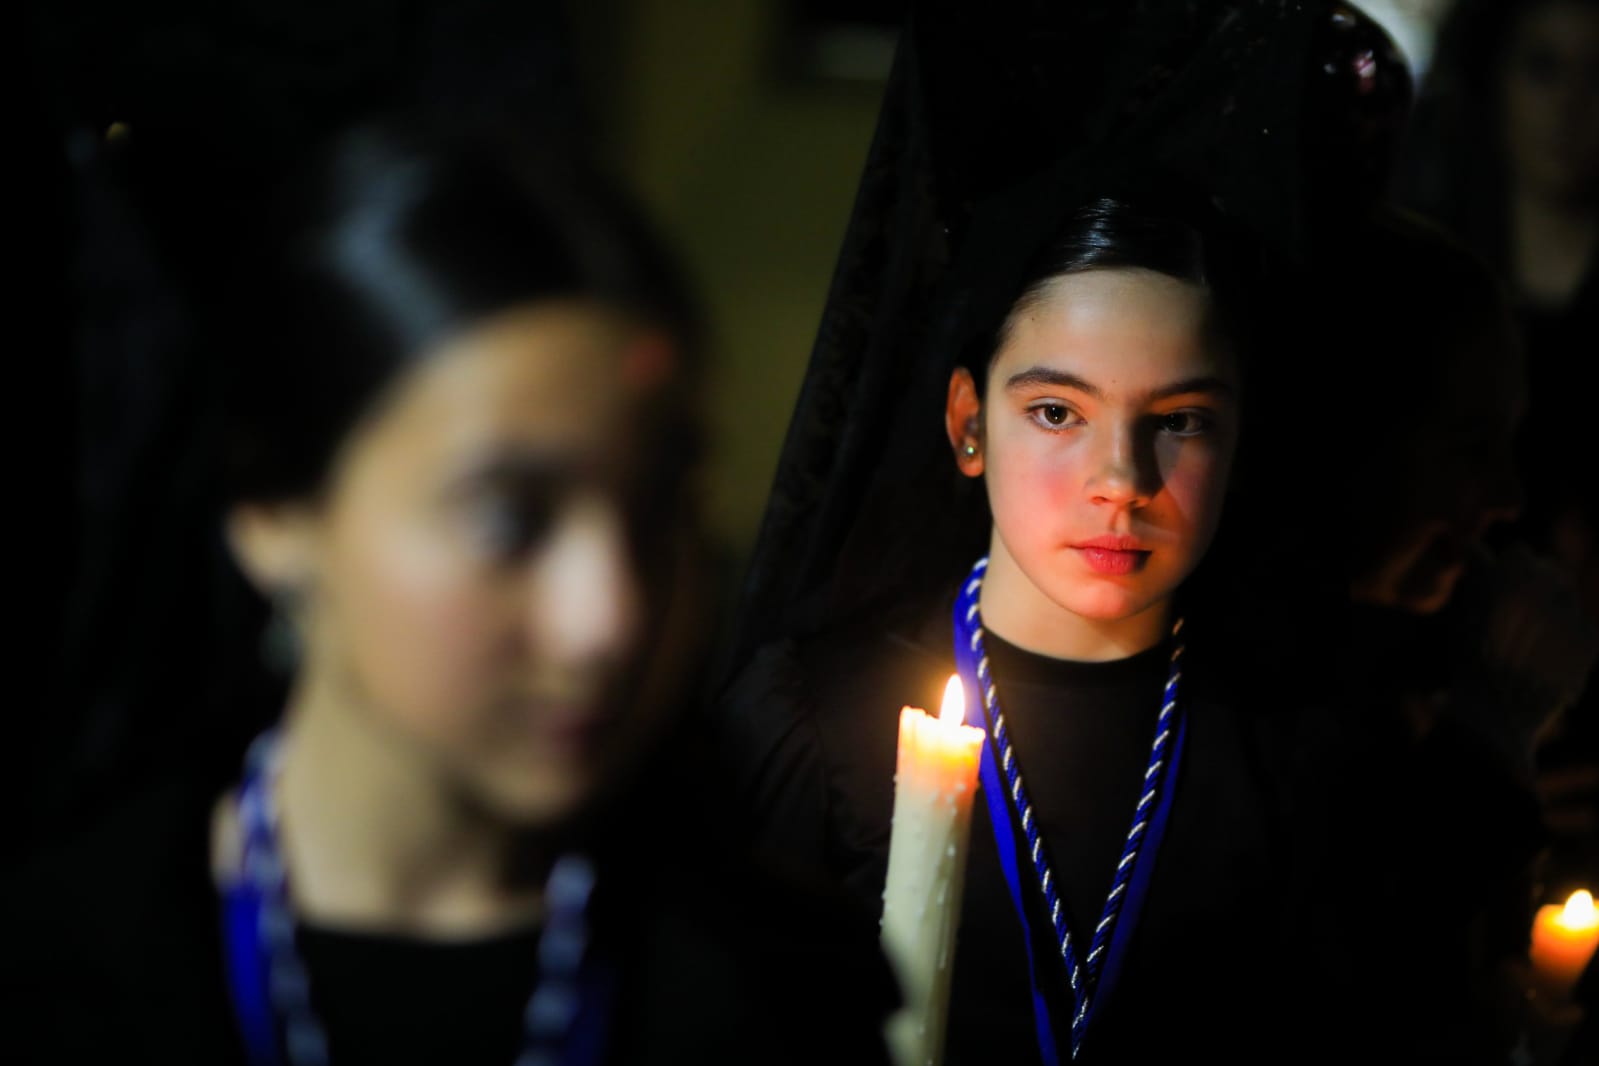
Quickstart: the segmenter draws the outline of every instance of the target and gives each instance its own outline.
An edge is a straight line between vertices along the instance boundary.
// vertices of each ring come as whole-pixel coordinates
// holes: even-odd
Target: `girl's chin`
[[[1157,597],[1136,594],[1131,590],[1116,588],[1102,588],[1085,594],[1081,589],[1062,602],[1062,606],[1079,617],[1093,622],[1114,623],[1136,616],[1152,604]]]
[[[1085,621],[1101,624],[1114,624],[1137,616],[1173,593],[1172,575],[1165,567],[1153,574],[1147,569],[1134,574],[1108,575],[1039,567],[1022,573],[1036,594],[1055,607]]]
[[[601,785],[598,775],[582,772],[546,771],[536,774],[487,774],[471,784],[477,806],[497,821],[532,831],[557,829],[581,817],[595,801]]]

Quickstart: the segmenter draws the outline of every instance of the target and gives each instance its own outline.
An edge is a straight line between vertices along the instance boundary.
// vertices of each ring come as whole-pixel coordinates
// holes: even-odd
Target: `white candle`
[[[949,678],[939,720],[912,706],[901,709],[894,810],[881,931],[883,947],[898,975],[906,1003],[889,1022],[888,1040],[898,1066],[937,1066],[942,1061],[950,983],[983,731],[963,724],[964,698],[958,675]]]

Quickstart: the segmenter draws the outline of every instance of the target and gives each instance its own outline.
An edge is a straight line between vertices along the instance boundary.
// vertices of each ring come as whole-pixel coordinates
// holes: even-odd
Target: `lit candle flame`
[[[952,674],[946,686],[941,707],[940,721],[947,725],[959,725],[963,723],[965,714],[964,690],[958,675]],[[1590,898],[1589,904],[1590,912],[1592,911],[1592,903]]]
[[[1578,890],[1570,896],[1559,916],[1559,924],[1572,929],[1589,929],[1599,926],[1599,914],[1596,910],[1592,894],[1586,890]]]

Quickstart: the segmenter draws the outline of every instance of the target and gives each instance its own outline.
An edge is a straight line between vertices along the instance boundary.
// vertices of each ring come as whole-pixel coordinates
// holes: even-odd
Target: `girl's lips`
[[[1114,575],[1125,575],[1140,569],[1151,553],[1146,550],[1122,550],[1089,544],[1076,547],[1090,568],[1099,573]]]
[[[1105,534],[1074,543],[1072,546],[1079,549],[1096,548],[1120,551],[1147,552],[1139,538],[1129,535]]]

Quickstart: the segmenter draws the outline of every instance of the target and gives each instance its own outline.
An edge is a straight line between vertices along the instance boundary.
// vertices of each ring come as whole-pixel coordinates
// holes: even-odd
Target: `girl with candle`
[[[30,1061],[325,1063],[545,1063],[783,1061],[878,1053],[887,979],[879,961],[836,950],[846,929],[826,907],[770,884],[698,873],[694,837],[706,811],[662,796],[691,782],[674,767],[641,763],[686,675],[700,603],[687,583],[685,474],[694,453],[684,319],[657,255],[617,207],[561,155],[529,156],[524,143],[378,127],[347,134],[300,179],[252,252],[246,301],[226,354],[234,371],[226,438],[228,544],[249,584],[275,601],[301,643],[282,724],[258,737],[226,788],[198,767],[193,781],[171,781],[39,862],[7,897],[8,1044]]]
[[[775,488],[741,631],[763,642],[731,683],[722,705],[728,763],[740,777],[755,846],[826,871],[872,908],[884,888],[899,706],[933,707],[952,668],[965,680],[970,722],[987,733],[956,945],[947,1062],[1160,1062],[1214,1048],[1230,1061],[1311,1061],[1354,1038],[1329,1022],[1341,1005],[1320,987],[1325,921],[1297,883],[1291,811],[1304,661],[1288,653],[1325,623],[1306,575],[1328,558],[1305,512],[1327,485],[1301,426],[1291,470],[1255,460],[1273,479],[1241,560],[1272,576],[1278,601],[1231,583],[1211,548],[1229,493],[1245,410],[1259,390],[1278,397],[1284,366],[1254,361],[1270,304],[1266,246],[1289,230],[1297,157],[1259,134],[1290,135],[1299,116],[1277,112],[1314,65],[1306,13],[1261,26],[1235,11],[1172,69],[1109,99],[1103,85],[1153,70],[1149,56],[1126,54],[1165,28],[1115,38],[1103,25],[1033,26],[1040,55],[1004,19],[1003,49],[955,15],[923,23],[886,104],[877,142],[904,170],[874,155]],[[1098,144],[1061,101],[1074,91],[1158,142]],[[1090,145],[1050,159],[1043,130]],[[1182,143],[1232,158],[1181,165]],[[1049,55],[1068,39],[1082,68]],[[926,158],[931,192],[907,176]],[[1193,88],[1225,84],[1226,106]],[[986,82],[975,53],[1004,73]]]
[[[1217,1005],[1195,989],[1207,972],[1242,979],[1268,911],[1249,899],[1248,881],[1270,879],[1260,782],[1232,778],[1253,722],[1216,690],[1214,672],[1182,662],[1180,591],[1216,532],[1237,437],[1241,381],[1234,337],[1219,301],[1204,235],[1182,222],[1103,197],[1075,214],[1013,307],[992,354],[951,374],[945,418],[957,470],[984,483],[993,515],[990,543],[952,602],[918,605],[878,632],[858,629],[766,648],[732,689],[732,712],[786,712],[764,750],[745,753],[758,844],[818,861],[868,903],[883,891],[898,704],[937,706],[936,687],[957,664],[973,703],[994,692],[968,719],[990,731],[985,758],[1019,774],[985,775],[976,813],[950,1011],[952,1061],[1029,1061],[1046,1034],[1062,1062],[1081,1041],[1136,1060],[1163,1041],[1137,1009],[1151,1003],[1197,1027]],[[1148,885],[1158,855],[1171,895]],[[1100,993],[1067,999],[1072,983]],[[1044,999],[1038,1018],[1027,1017],[1036,996]],[[996,746],[1001,714],[1009,744]],[[1179,773],[1187,788],[1171,807]]]

